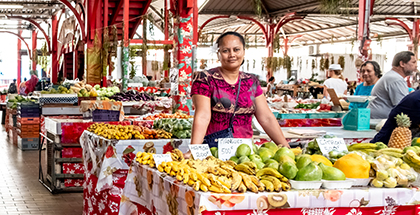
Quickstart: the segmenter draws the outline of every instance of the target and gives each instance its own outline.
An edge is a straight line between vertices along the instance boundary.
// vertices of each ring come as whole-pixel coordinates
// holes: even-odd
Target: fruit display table
[[[120,206],[119,214],[140,214],[144,213],[161,214],[209,214],[213,215],[226,214],[278,214],[282,212],[289,214],[344,214],[349,215],[372,214],[417,214],[419,209],[416,205],[420,199],[420,191],[414,188],[369,188],[365,187],[339,190],[328,190],[324,189],[314,190],[293,190],[285,192],[275,193],[262,192],[258,193],[250,193],[219,194],[208,192],[198,192],[178,181],[173,177],[168,176],[147,165],[141,165],[134,163],[129,171],[123,191]],[[143,211],[141,205],[145,206],[149,211]]]
[[[144,145],[148,142],[153,142],[156,149],[156,153],[162,153],[167,145],[172,140],[164,139],[127,140],[108,140],[85,130],[80,138],[80,143],[83,149],[84,168],[88,171],[84,172],[85,181],[83,190],[84,196],[84,214],[118,214],[122,191],[128,171],[128,166],[123,160],[122,156],[125,149],[129,146],[134,147],[134,154],[138,151],[143,151]],[[179,147],[184,152],[188,151],[189,139],[184,139]]]

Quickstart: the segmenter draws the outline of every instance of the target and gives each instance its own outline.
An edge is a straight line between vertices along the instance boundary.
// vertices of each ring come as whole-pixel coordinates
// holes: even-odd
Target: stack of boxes
[[[40,125],[40,117],[41,111],[38,103],[21,103],[18,105],[17,124],[16,122],[17,128],[18,137],[17,144],[19,149],[24,150],[38,150],[39,141]]]

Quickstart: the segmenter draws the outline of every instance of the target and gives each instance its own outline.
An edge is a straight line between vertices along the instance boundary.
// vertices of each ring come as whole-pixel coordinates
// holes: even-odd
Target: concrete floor
[[[39,166],[38,157],[38,151],[21,151],[10,142],[7,137],[4,126],[1,126],[0,131],[0,215],[14,214],[15,215],[19,214],[26,215],[30,214],[43,215],[78,215],[82,214],[83,200],[83,193],[77,193],[51,194],[43,185],[38,182],[38,176]]]

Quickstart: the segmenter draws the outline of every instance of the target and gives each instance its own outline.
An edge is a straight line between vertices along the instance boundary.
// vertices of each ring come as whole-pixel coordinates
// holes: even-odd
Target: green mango
[[[252,149],[255,154],[258,154],[258,150],[259,150],[258,146],[256,144],[252,143]]]
[[[264,147],[269,149],[275,152],[279,149],[277,145],[275,143],[271,142],[267,142],[265,143],[260,147]]]
[[[211,153],[215,158],[216,156],[216,152],[217,154],[218,148],[216,147],[211,147],[210,149]]]
[[[237,163],[240,164],[246,162],[250,162],[250,159],[246,156],[245,155],[240,157],[239,158]]]
[[[312,162],[310,163],[298,171],[296,175],[295,180],[300,181],[320,181],[322,178],[323,174],[322,170],[317,164],[317,162]]]
[[[277,162],[269,162],[265,164],[264,168],[267,167],[277,170],[278,170],[279,166],[279,163]]]
[[[260,169],[264,168],[264,164],[265,165],[262,161],[257,161],[259,160],[253,162],[256,164],[256,165],[258,169]]]
[[[238,157],[234,156],[233,156],[228,160],[235,161],[233,162],[238,163],[239,159]]]
[[[251,148],[246,144],[243,144],[239,145],[239,146],[236,151],[236,156],[238,157],[245,156],[249,156],[251,153]]]
[[[326,165],[322,163],[319,163],[318,165],[322,170],[322,179],[327,180],[346,180],[346,176],[345,175],[341,170],[334,167],[331,167]]]
[[[420,138],[419,137],[415,137],[414,139],[413,137],[412,144],[410,145],[415,146],[420,146]]]
[[[289,148],[285,147],[283,147],[278,150],[277,151],[274,156],[273,159],[277,160],[279,162],[280,157],[284,155],[288,156],[294,160],[295,158],[295,154],[294,156],[293,150],[292,152]]]
[[[289,179],[292,179],[296,177],[298,171],[299,171],[295,164],[296,163],[288,162],[284,162],[279,166],[278,171],[283,175]]]
[[[310,156],[311,155],[304,155],[300,156],[300,157],[297,162],[296,165],[298,169],[301,169],[307,165],[312,162],[312,160]]]
[[[257,161],[258,161],[262,162],[262,158],[258,155],[257,154],[253,154],[248,156],[249,157],[251,161],[255,163]]]
[[[272,158],[275,153],[271,150],[265,147],[261,147],[258,151],[259,156],[261,157],[263,162],[265,162],[267,160]]]
[[[281,156],[276,159],[275,159],[280,165],[285,162],[291,162],[295,164],[295,163],[294,159],[293,159],[286,155],[283,155]]]

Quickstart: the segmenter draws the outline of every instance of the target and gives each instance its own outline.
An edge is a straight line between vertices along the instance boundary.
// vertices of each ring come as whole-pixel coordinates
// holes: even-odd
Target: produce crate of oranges
[[[183,113],[176,112],[178,113],[173,114],[169,114],[161,113],[148,116],[143,119],[145,120],[152,120],[168,118],[186,119],[192,118],[194,117]]]

